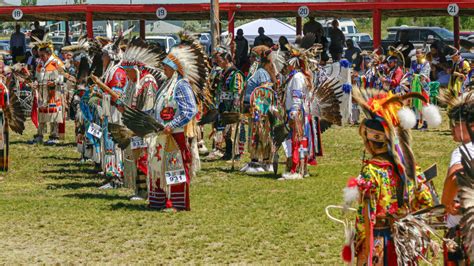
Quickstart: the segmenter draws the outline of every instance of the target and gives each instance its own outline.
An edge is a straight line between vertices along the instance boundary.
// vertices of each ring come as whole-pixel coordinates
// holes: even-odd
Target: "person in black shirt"
[[[44,29],[41,28],[39,23],[40,22],[36,21],[34,23],[34,28],[31,32],[31,36],[34,37],[38,38],[39,40],[43,40],[45,33]],[[32,41],[34,41],[33,39]]]
[[[404,59],[405,63],[403,67],[409,69],[411,66],[411,59],[409,56],[410,52],[414,49],[414,45],[409,41],[408,37],[408,33],[409,32],[401,30],[403,31],[400,31],[400,39],[399,41],[394,43],[392,46],[396,48],[402,45],[401,53],[403,54]]]
[[[235,38],[236,47],[235,56],[236,63],[235,64],[238,69],[244,72],[247,72],[243,68],[247,67],[247,71],[248,69],[249,63],[249,59],[248,52],[249,48],[247,39],[243,36],[243,32],[242,28],[237,30],[237,35]]]
[[[254,46],[265,45],[268,47],[272,47],[274,44],[273,45],[273,40],[269,37],[264,34],[265,31],[263,27],[259,27],[258,30],[259,36],[256,37],[254,41]]]
[[[347,49],[345,52],[344,57],[350,62],[352,66],[355,71],[360,71],[361,69],[362,58],[361,55],[361,49],[357,47],[354,45],[354,41],[351,39],[347,39],[349,40],[346,40]]]
[[[330,31],[329,32],[329,36],[331,40],[331,42],[329,48],[329,52],[331,55],[333,62],[338,62],[341,58],[343,53],[343,49],[345,45],[345,37],[343,33],[338,27],[339,27],[339,23],[337,20],[333,20],[332,23],[332,27]]]

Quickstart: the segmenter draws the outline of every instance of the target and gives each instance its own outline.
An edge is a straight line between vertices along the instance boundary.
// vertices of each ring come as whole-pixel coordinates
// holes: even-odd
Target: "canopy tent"
[[[234,32],[234,19],[286,17],[296,17],[296,29],[299,34],[302,28],[302,19],[297,12],[300,6],[306,6],[309,10],[309,15],[320,17],[373,17],[373,31],[374,47],[379,47],[381,39],[382,16],[407,17],[412,16],[416,17],[427,16],[447,16],[447,6],[455,2],[451,0],[439,0],[435,1],[421,0],[318,0],[221,0],[219,8],[221,19],[227,19],[229,32]],[[158,8],[165,8],[167,12],[166,20],[198,20],[209,19],[210,11],[210,0],[87,0],[86,4],[74,4],[75,0],[37,0],[36,6],[21,6],[21,0],[0,0],[6,2],[7,5],[0,5],[0,21],[13,21],[12,12],[19,7],[23,12],[22,21],[65,21],[86,20],[88,37],[93,37],[93,20],[121,20],[140,19],[140,36],[145,36],[145,20],[157,20],[156,12]],[[474,0],[456,0],[459,10],[459,16],[467,16],[474,15]],[[459,17],[454,17],[455,44],[458,44]]]
[[[242,29],[246,38],[251,46],[253,46],[254,40],[258,35],[258,28],[263,27],[266,35],[272,39],[274,43],[278,43],[279,36],[285,36],[291,44],[295,41],[296,33],[296,28],[275,18],[270,18],[268,19],[259,19],[240,26],[235,28],[235,33],[238,29]],[[227,36],[229,32],[225,32],[221,35]]]
[[[154,22],[147,23],[147,24],[145,28],[146,34],[162,35],[169,34],[176,34],[184,30],[183,28],[165,21],[156,21]]]

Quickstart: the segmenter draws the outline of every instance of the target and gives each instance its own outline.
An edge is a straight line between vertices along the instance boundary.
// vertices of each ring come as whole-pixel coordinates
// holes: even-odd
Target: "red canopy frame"
[[[447,16],[447,6],[455,1],[449,0],[428,1],[424,0],[371,0],[364,2],[335,2],[265,3],[264,8],[261,3],[220,3],[221,18],[227,16],[229,32],[234,33],[234,23],[236,18],[289,17],[296,16],[297,11],[300,6],[307,6],[310,11],[310,15],[332,17],[373,17],[373,26],[374,47],[378,47],[381,40],[381,22],[382,16],[396,16],[400,17],[417,16]],[[210,3],[201,4],[182,4],[112,5],[98,4],[31,6],[24,6],[20,7],[10,6],[0,7],[0,20],[7,21],[13,20],[11,14],[14,9],[19,8],[23,11],[24,16],[22,20],[30,21],[37,20],[54,20],[58,21],[81,20],[86,20],[88,36],[93,37],[92,20],[128,20],[138,18],[142,21],[149,20],[157,20],[155,13],[157,8],[162,7],[166,8],[168,14],[166,19],[177,20],[209,19]],[[459,0],[455,2],[460,6],[460,15],[474,15],[474,0]],[[454,18],[455,27],[454,32],[459,33],[459,18]],[[302,23],[301,19],[297,19],[297,33],[301,32]],[[140,22],[140,33],[144,36],[144,22]]]

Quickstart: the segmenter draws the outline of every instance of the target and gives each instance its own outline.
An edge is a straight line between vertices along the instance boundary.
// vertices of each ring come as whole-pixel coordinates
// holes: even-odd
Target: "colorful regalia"
[[[225,70],[222,72],[216,95],[217,99],[217,108],[220,114],[216,122],[216,127],[218,131],[223,129],[223,133],[226,147],[223,159],[227,160],[232,159],[232,156],[236,154],[240,154],[240,149],[236,153],[235,150],[238,147],[237,143],[233,143],[233,139],[237,139],[236,137],[238,128],[237,123],[240,123],[241,95],[244,90],[244,78],[243,73],[238,70],[232,63],[232,56],[230,52],[221,48],[217,53],[219,63]]]
[[[49,141],[45,144],[57,144],[59,137],[58,124],[64,122],[64,111],[62,92],[62,86],[64,82],[64,75],[69,76],[64,70],[64,64],[53,52],[52,42],[48,40],[46,35],[44,40],[40,40],[36,39],[32,44],[37,46],[40,54],[43,54],[42,60],[37,66],[35,77],[38,85],[37,94],[34,100],[35,102],[34,107],[32,112],[32,116],[37,115],[37,118],[33,116],[33,122],[38,122],[38,131],[33,142],[42,142],[44,133],[47,131],[47,124],[50,123],[50,134]]]
[[[403,92],[401,86],[401,81],[403,77],[403,73],[402,68],[398,65],[398,61],[397,57],[393,56],[389,56],[387,59],[389,66],[385,72],[385,80],[383,83],[383,87],[386,91],[390,91],[393,93],[399,93]],[[390,66],[391,62],[393,64],[394,62],[394,65]]]
[[[474,92],[468,92],[459,96],[451,91],[446,91],[441,94],[440,101],[447,105],[453,139],[461,144],[451,153],[451,158],[444,185],[441,202],[446,208],[446,220],[447,231],[445,237],[452,240],[457,243],[457,247],[444,246],[444,254],[445,256],[444,265],[471,265],[474,260],[474,220],[472,219],[474,208],[474,162],[472,158],[474,157],[474,144],[473,146],[474,135],[472,131],[474,119]]]
[[[15,132],[19,134],[22,134],[25,128],[24,124],[25,120],[25,117],[20,104],[16,95],[14,94],[9,95],[9,91],[5,83],[7,82],[7,78],[0,73],[0,171],[4,172],[8,171],[9,165],[9,127]]]
[[[451,55],[450,53],[453,63],[453,65],[450,71],[450,77],[448,85],[448,90],[452,90],[459,95],[465,92],[465,83],[468,75],[471,69],[468,61],[462,58],[459,51],[453,47],[452,47]]]
[[[409,130],[414,126],[414,113],[408,108],[403,106],[408,98],[426,99],[420,94],[413,93],[402,96],[396,96],[390,92],[366,91],[354,89],[354,99],[363,109],[367,117],[361,124],[359,132],[364,142],[366,151],[372,156],[368,159],[364,159],[362,169],[358,177],[350,180],[345,191],[345,200],[347,204],[356,201],[357,211],[354,236],[349,238],[348,248],[353,243],[353,254],[357,259],[357,265],[403,265],[407,263],[416,263],[421,257],[425,258],[428,249],[434,247],[435,243],[431,241],[429,230],[434,231],[421,219],[417,221],[421,229],[407,233],[403,229],[411,226],[414,221],[414,212],[433,206],[433,196],[424,174],[420,172],[411,149],[411,139]],[[345,260],[352,261],[349,250],[345,255]],[[432,115],[441,117],[438,113]]]
[[[154,74],[158,73],[155,68],[159,62],[158,54],[154,53],[150,49],[134,45],[130,45],[126,50],[121,61],[120,67],[126,70],[135,72],[135,80],[128,78],[128,82],[124,89],[122,100],[124,104],[133,109],[148,113],[153,111],[156,94],[158,90],[157,80]],[[147,196],[147,176],[148,172],[147,153],[146,145],[141,137],[134,137],[124,152],[124,176],[125,182],[132,185],[135,189],[135,197],[145,199]]]
[[[425,58],[425,53],[421,49],[417,49],[416,54],[416,59],[411,63],[411,67],[409,73],[409,80],[411,80],[411,84],[410,88],[411,92],[416,92],[422,94],[426,99],[429,104],[430,96],[430,73],[431,69],[430,64]],[[423,124],[422,114],[423,102],[417,99],[413,99],[411,102],[412,107],[415,112],[418,122],[416,128],[417,128]]]
[[[102,164],[102,168],[106,178],[113,181],[104,187],[116,187],[122,185],[129,187],[136,187],[128,183],[124,184],[123,175],[124,166],[123,165],[123,151],[113,139],[109,130],[109,123],[120,125],[122,124],[122,115],[117,107],[116,102],[123,97],[124,90],[128,82],[127,75],[124,69],[121,67],[119,62],[122,57],[122,52],[120,48],[120,43],[124,35],[119,35],[114,42],[109,40],[101,39],[102,46],[101,48],[102,58],[107,64],[103,66],[104,72],[101,78],[106,86],[111,89],[114,94],[112,97],[106,90],[103,94],[102,108],[103,112],[102,125],[103,132],[101,140]]]
[[[252,52],[256,59],[256,61],[249,72],[250,76],[247,80],[243,102],[244,102],[244,113],[248,113],[249,120],[248,150],[250,154],[251,162],[245,165],[241,170],[249,173],[262,172],[269,172],[273,171],[273,167],[271,163],[272,156],[272,143],[270,121],[268,115],[270,110],[277,106],[277,97],[275,89],[277,85],[276,74],[276,70],[271,58],[272,50],[265,46],[258,46],[253,48]]]
[[[158,124],[162,126],[167,133],[151,134],[145,138],[148,145],[148,170],[149,204],[151,208],[171,210],[190,210],[189,188],[191,179],[191,166],[193,159],[185,129],[192,121],[197,113],[197,100],[203,100],[203,96],[197,96],[206,88],[209,69],[203,49],[196,40],[187,37],[187,41],[172,49],[162,63],[168,79],[161,88],[157,96],[153,110],[153,117]]]

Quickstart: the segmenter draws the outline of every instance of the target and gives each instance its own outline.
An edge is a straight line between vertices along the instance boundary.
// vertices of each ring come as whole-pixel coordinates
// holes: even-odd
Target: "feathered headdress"
[[[70,52],[76,55],[77,54],[79,54],[84,53],[84,54],[88,53],[90,46],[90,44],[87,38],[81,38],[78,42],[77,44],[70,45],[62,47],[61,51],[64,52]]]
[[[133,66],[142,67],[146,66],[153,67],[157,67],[160,63],[160,59],[159,54],[156,53],[150,48],[132,44],[127,47],[122,57],[121,64],[124,67],[135,67]]]
[[[358,88],[353,88],[353,100],[361,106],[368,120],[376,121],[383,126],[383,130],[377,130],[384,134],[376,136],[384,136],[388,142],[389,153],[397,167],[398,172],[403,181],[406,181],[406,177],[415,180],[415,159],[411,147],[411,138],[410,129],[414,127],[416,123],[416,119],[414,113],[403,103],[410,98],[417,98],[426,103],[426,99],[419,93],[408,93],[402,96],[383,92],[379,90],[362,90]],[[360,133],[366,145],[368,145],[367,139],[370,139],[364,126],[366,120],[361,126]]]
[[[180,33],[180,37],[181,41],[180,45],[173,47],[162,63],[170,67],[179,73],[184,78],[188,80],[197,99],[202,101],[205,105],[210,105],[212,102],[209,95],[209,90],[208,77],[210,69],[207,56],[198,40],[191,36],[185,33]]]
[[[233,43],[234,43],[233,39],[233,35],[230,33],[223,41],[221,45],[219,45],[216,49],[216,54],[229,54],[227,53],[233,54]]]
[[[96,37],[97,40],[101,43],[102,51],[105,54],[109,55],[110,58],[115,61],[118,61],[122,59],[123,53],[120,47],[123,40],[124,40],[124,36],[128,35],[134,28],[135,27],[130,28],[124,32],[119,34],[118,35],[115,39],[116,40],[111,40],[107,38],[101,37]]]
[[[42,40],[41,40],[34,36],[31,36],[31,37],[34,41],[30,43],[30,46],[31,48],[36,47],[39,49],[49,48],[53,51],[54,51],[54,47],[52,42],[49,38],[48,34],[45,34]]]

